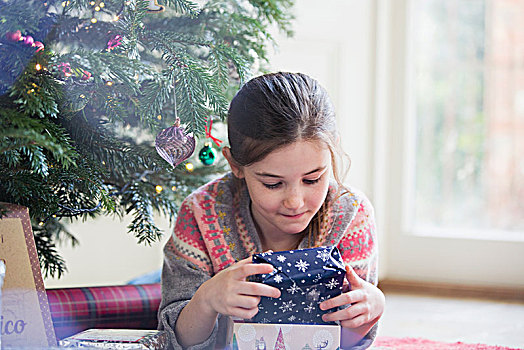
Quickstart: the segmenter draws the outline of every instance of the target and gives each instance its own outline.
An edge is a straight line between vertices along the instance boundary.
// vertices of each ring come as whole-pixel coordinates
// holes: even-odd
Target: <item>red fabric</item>
[[[120,328],[143,329],[157,329],[157,312],[161,299],[161,286],[158,284],[129,285],[98,287],[50,289],[46,290],[53,322],[57,338],[61,339],[90,328]]]
[[[511,348],[507,347],[482,344],[468,344],[460,342],[452,343],[441,342],[418,338],[402,338],[386,337],[382,336],[377,338],[373,344],[372,350],[519,350],[521,348]]]

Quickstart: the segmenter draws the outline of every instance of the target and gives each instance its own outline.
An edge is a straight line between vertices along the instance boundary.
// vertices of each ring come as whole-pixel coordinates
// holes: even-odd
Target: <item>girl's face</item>
[[[274,242],[292,240],[293,236],[303,231],[324,202],[327,194],[331,169],[331,155],[326,145],[320,141],[299,141],[272,152],[262,160],[251,165],[240,168],[234,169],[235,175],[245,179],[252,202],[251,207],[253,217],[260,230],[265,243],[270,246]]]

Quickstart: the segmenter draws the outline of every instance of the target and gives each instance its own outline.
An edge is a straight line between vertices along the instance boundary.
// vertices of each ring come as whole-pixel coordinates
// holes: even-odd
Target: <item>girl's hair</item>
[[[314,79],[304,74],[279,72],[260,76],[252,79],[242,86],[231,102],[228,115],[228,136],[232,160],[240,166],[246,166],[260,161],[273,151],[298,141],[322,141],[328,148],[331,154],[333,174],[340,190],[344,189],[342,179],[345,172],[339,173],[339,158],[346,156],[340,147],[336,123],[334,108],[326,90]],[[314,233],[314,241],[309,236],[309,246],[313,245],[317,241],[324,215],[325,204],[309,224],[309,234]]]

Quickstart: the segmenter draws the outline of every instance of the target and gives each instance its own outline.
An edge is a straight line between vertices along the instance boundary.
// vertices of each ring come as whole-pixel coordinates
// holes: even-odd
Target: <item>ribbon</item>
[[[218,147],[220,147],[220,144],[224,141],[214,137],[211,133],[212,126],[212,122],[213,122],[211,118],[206,118],[207,123],[208,122],[205,127],[205,136],[211,139],[217,146]]]

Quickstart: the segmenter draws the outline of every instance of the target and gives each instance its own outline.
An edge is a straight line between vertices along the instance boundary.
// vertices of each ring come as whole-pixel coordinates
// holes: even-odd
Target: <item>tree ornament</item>
[[[28,46],[32,46],[34,44],[34,40],[33,37],[28,35],[23,38],[23,43]]]
[[[158,0],[143,0],[148,2],[149,3],[147,7],[148,12],[161,12],[165,10],[164,6],[158,4],[157,1]]]
[[[91,73],[85,70],[83,70],[83,74],[81,78],[81,80],[83,80],[84,81],[89,79],[92,75]]]
[[[122,43],[122,36],[120,35],[115,35],[113,38],[108,41],[107,46],[107,51],[109,51],[121,45]]]
[[[198,156],[200,161],[206,166],[211,165],[215,162],[217,154],[216,155],[216,150],[212,148],[210,143],[206,142],[203,147],[200,151]]]
[[[156,136],[155,143],[155,147],[160,156],[174,167],[175,167],[192,155],[195,149],[195,140],[193,137],[186,134],[184,128],[180,126],[180,119],[177,118],[174,125],[163,130]]]
[[[31,46],[36,47],[37,47],[37,50],[34,52],[38,52],[44,49],[44,44],[42,42],[38,41],[34,41],[33,45]]]
[[[16,42],[20,41],[22,38],[21,32],[22,31],[18,30],[14,32],[7,32],[6,35],[7,40],[11,41]]]

